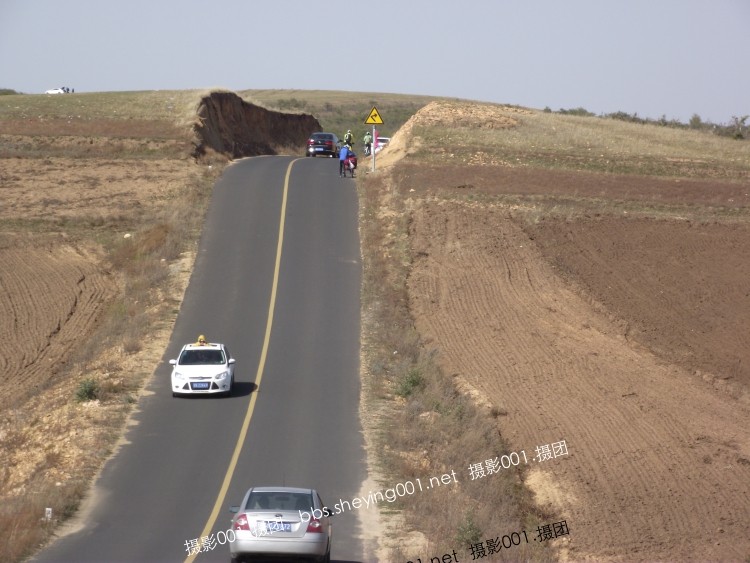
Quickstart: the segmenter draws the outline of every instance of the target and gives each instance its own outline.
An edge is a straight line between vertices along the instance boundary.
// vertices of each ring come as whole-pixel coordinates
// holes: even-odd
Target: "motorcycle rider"
[[[364,137],[365,155],[370,155],[371,153],[372,140],[372,136],[370,132],[368,131],[365,135]]]
[[[345,164],[347,157],[349,153],[349,145],[347,144],[341,148],[339,156],[340,162],[340,177],[344,176]]]

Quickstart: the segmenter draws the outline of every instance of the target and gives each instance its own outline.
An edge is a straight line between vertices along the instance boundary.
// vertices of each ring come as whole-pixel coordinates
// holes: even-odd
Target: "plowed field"
[[[419,331],[435,341],[448,368],[475,387],[508,415],[498,418],[500,431],[514,448],[533,453],[536,446],[566,440],[569,455],[539,463],[531,460],[526,480],[541,504],[549,504],[570,524],[570,543],[560,556],[570,560],[649,561],[743,560],[750,552],[747,524],[750,520],[750,410],[741,384],[728,393],[694,373],[693,366],[742,379],[747,343],[747,269],[736,260],[750,245],[750,232],[746,227],[704,226],[691,231],[685,224],[593,223],[572,230],[562,223],[537,229],[534,241],[508,214],[507,208],[432,201],[417,207],[411,227],[415,260],[409,282],[410,304]],[[692,334],[701,327],[705,335]]]
[[[0,357],[0,408],[11,406],[28,392],[44,384],[57,373],[70,348],[81,340],[95,325],[102,306],[112,294],[114,287],[112,280],[92,261],[69,245],[51,244],[47,246],[12,245],[5,239],[0,247],[0,312],[0,339],[4,350]]]

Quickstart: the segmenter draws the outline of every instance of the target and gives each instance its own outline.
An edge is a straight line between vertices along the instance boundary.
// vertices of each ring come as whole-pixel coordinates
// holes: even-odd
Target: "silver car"
[[[289,487],[254,487],[247,492],[240,506],[234,506],[229,509],[236,514],[232,521],[232,529],[235,534],[235,540],[229,543],[232,562],[242,561],[249,557],[276,558],[286,561],[290,559],[298,559],[330,563],[332,527],[330,521],[333,512],[325,506],[315,490]]]

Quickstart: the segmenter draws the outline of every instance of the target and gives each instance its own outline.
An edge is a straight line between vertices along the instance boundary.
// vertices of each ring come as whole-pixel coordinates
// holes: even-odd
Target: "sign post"
[[[368,125],[373,125],[373,138],[371,151],[372,153],[372,171],[375,172],[375,158],[376,138],[377,140],[375,126],[377,124],[384,124],[384,122],[376,107],[373,107],[371,111],[366,119],[364,123]]]

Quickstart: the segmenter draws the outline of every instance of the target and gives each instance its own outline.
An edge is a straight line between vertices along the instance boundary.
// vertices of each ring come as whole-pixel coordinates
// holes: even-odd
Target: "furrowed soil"
[[[520,115],[495,108],[502,116],[519,121],[516,128],[480,133],[463,123],[432,130],[415,119],[410,136],[393,148],[400,151],[387,174],[408,218],[412,261],[408,282],[409,306],[417,330],[430,345],[438,348],[444,369],[477,390],[480,397],[500,411],[496,426],[513,451],[526,450],[530,463],[523,482],[534,491],[538,506],[566,520],[570,529],[569,544],[557,544],[561,561],[742,561],[750,555],[750,433],[750,372],[748,355],[750,306],[750,224],[748,220],[747,145],[705,138],[706,166],[687,173],[670,169],[682,148],[676,141],[665,155],[643,144],[645,138],[677,133],[633,128],[642,137],[616,142],[637,144],[644,150],[633,159],[652,160],[651,174],[601,172],[614,158],[601,150],[602,159],[575,170],[559,151],[542,163],[531,163],[527,146],[546,151],[540,130],[530,142],[522,128],[556,127],[553,136],[566,135],[564,127],[599,128],[602,123],[531,113]],[[569,454],[539,462],[537,447],[565,440]],[[694,159],[701,138],[685,131],[684,152]],[[438,106],[432,122],[443,124],[452,117]],[[595,151],[617,143],[603,134]],[[494,146],[485,139],[496,134]]]
[[[0,389],[0,409],[9,407],[16,398],[26,396],[30,390],[38,388],[58,372],[68,350],[80,341],[81,335],[88,335],[95,325],[102,305],[114,295],[114,285],[110,275],[97,264],[97,260],[71,245],[59,240],[48,243],[16,241],[9,242],[9,237],[3,237],[0,241],[0,308],[4,313],[0,319],[0,339],[4,344],[6,351],[0,358],[3,385]]]
[[[413,247],[418,256],[409,283],[411,304],[420,332],[434,339],[449,366],[508,413],[499,424],[502,435],[532,456],[536,446],[566,440],[569,455],[540,463],[534,461],[529,478],[541,492],[539,500],[550,502],[564,514],[571,529],[570,559],[643,560],[738,560],[750,547],[748,540],[738,538],[750,516],[750,444],[746,430],[750,425],[747,397],[740,404],[735,396],[717,391],[710,383],[692,375],[690,357],[680,357],[680,364],[673,364],[626,339],[627,329],[571,289],[544,257],[538,246],[504,210],[429,203],[414,213]],[[616,272],[603,260],[593,277],[599,289],[609,292],[607,284],[622,278],[638,296],[652,294],[632,309],[612,311],[641,320],[649,335],[669,326],[660,343],[680,345],[671,355],[689,347],[679,336],[706,327],[693,313],[701,296],[671,307],[681,290],[696,291],[689,277],[674,285],[638,274],[649,269],[624,260]],[[728,351],[735,357],[737,344],[748,337],[741,325],[748,312],[741,304],[732,311],[730,293],[713,318],[730,317],[726,332],[741,329],[728,343],[718,336],[702,343],[701,358],[706,362],[714,353],[722,364]],[[686,244],[678,231],[660,235],[656,253],[642,247],[632,257],[645,254],[657,262],[666,245],[677,248]],[[690,265],[661,269],[662,281],[690,270]],[[707,294],[721,293],[722,281],[716,279],[699,289]],[[579,234],[582,245],[598,247],[607,241]],[[634,234],[640,225],[634,225],[610,236]],[[750,244],[750,230],[744,227],[738,235]],[[657,287],[667,287],[669,295],[653,294]],[[747,279],[736,280],[747,290]],[[717,363],[710,371],[722,374]]]

